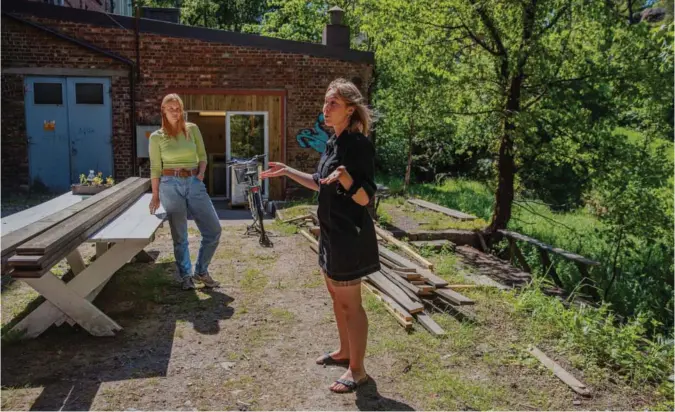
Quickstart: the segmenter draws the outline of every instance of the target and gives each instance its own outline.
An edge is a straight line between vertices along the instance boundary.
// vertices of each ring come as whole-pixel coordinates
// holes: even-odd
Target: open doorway
[[[199,128],[203,137],[208,162],[204,180],[208,193],[212,198],[223,199],[227,198],[227,192],[226,143],[225,123],[226,115],[226,111],[188,111],[187,116],[188,121],[196,124]]]

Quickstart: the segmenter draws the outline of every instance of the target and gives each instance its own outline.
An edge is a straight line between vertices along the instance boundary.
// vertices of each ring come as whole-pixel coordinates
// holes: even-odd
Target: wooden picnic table
[[[49,271],[36,278],[19,278],[32,287],[47,300],[14,326],[11,332],[21,334],[24,339],[38,336],[53,324],[60,325],[65,322],[73,325],[78,324],[94,336],[111,336],[123,328],[91,303],[106,284],[121,267],[138,255],[147,261],[148,256],[143,249],[154,240],[155,234],[165,219],[165,213],[161,206],[155,215],[150,214],[148,208],[151,194],[143,194],[127,209],[103,228],[82,243],[96,243],[96,259],[87,266],[77,248],[70,252],[66,258],[75,277],[67,283]],[[49,201],[1,219],[2,235],[15,231],[83,200],[84,196],[74,195],[70,192]]]

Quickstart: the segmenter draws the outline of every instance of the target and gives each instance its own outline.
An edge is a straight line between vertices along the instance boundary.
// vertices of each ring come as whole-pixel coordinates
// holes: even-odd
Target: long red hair
[[[162,101],[161,108],[162,123],[161,125],[164,132],[169,136],[175,139],[182,130],[187,139],[191,138],[188,135],[186,123],[183,115],[184,111],[184,105],[182,100],[176,93],[172,93],[165,96]],[[165,108],[167,103],[176,101],[179,105],[181,110],[181,115],[176,123],[175,127],[169,122],[165,112]]]

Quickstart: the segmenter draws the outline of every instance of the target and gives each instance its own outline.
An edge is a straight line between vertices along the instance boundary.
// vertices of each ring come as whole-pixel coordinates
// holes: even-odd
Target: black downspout
[[[132,145],[132,176],[140,176],[140,170],[138,170],[137,159],[137,128],[136,124],[137,122],[136,118],[135,91],[135,79],[134,66],[132,65],[129,70],[130,94],[131,117]]]

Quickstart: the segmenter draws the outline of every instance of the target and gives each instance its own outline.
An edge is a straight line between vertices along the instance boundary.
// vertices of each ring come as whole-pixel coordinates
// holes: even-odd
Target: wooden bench
[[[592,286],[592,282],[588,273],[588,266],[600,266],[599,262],[589,259],[577,254],[544,243],[536,239],[514,232],[506,230],[497,231],[508,239],[510,251],[510,261],[517,259],[526,272],[532,272],[517,244],[517,241],[522,241],[534,246],[538,249],[543,267],[551,277],[558,287],[562,287],[563,285],[555,270],[549,255],[549,251],[575,263],[582,276],[582,283],[585,291],[594,297],[598,297],[597,290]]]
[[[75,277],[66,284],[49,270],[38,277],[19,278],[45,297],[46,301],[14,326],[12,332],[19,334],[24,338],[37,337],[53,324],[60,325],[66,321],[71,325],[78,324],[94,336],[111,336],[122,328],[91,303],[106,284],[120,268],[137,256],[146,262],[149,256],[142,249],[153,241],[155,234],[165,219],[165,211],[160,208],[155,215],[151,215],[148,210],[151,194],[143,194],[115,219],[87,239],[86,243],[96,243],[96,259],[87,266],[77,248],[70,252],[66,258]],[[2,219],[3,235],[19,229],[61,210],[82,200],[81,196],[68,193],[46,203]]]

